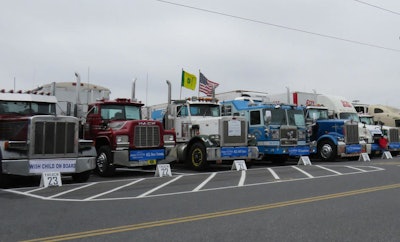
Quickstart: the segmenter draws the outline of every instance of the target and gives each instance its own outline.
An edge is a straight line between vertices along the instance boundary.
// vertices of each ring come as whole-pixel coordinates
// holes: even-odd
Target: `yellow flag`
[[[197,80],[196,76],[187,72],[183,71],[182,72],[182,81],[181,86],[185,87],[189,89],[194,90],[196,87],[196,80]]]

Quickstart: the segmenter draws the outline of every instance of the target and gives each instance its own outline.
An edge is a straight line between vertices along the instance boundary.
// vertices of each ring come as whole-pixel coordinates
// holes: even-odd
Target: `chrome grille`
[[[223,117],[222,121],[221,119],[222,125],[222,135],[221,146],[236,146],[247,145],[247,127],[246,120],[243,119],[238,121],[240,121],[240,135],[229,135],[229,121],[231,121],[230,117]],[[236,118],[239,119],[239,118],[240,117]]]
[[[389,134],[388,136],[389,142],[399,142],[399,130],[396,128],[392,128],[388,130]]]
[[[76,128],[77,123],[73,122],[69,122],[66,120],[41,120],[39,121],[34,121],[33,123],[34,131],[31,138],[34,142],[32,143],[33,147],[33,153],[34,155],[71,154],[75,154],[75,141],[77,133]]]
[[[297,131],[297,127],[293,127],[287,126],[288,127],[282,126],[281,127],[279,131],[281,145],[286,146],[298,145],[297,144],[297,140],[298,135]]]
[[[344,126],[345,142],[348,144],[355,144],[359,143],[359,137],[358,124],[356,123],[352,123],[354,124],[345,124]]]
[[[138,148],[157,147],[159,147],[161,143],[160,140],[160,130],[158,126],[136,126],[134,132],[134,146]]]

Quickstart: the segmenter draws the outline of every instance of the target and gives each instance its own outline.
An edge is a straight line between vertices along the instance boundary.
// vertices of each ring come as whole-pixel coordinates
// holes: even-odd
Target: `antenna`
[[[146,82],[146,105],[148,105],[148,73],[147,71]]]

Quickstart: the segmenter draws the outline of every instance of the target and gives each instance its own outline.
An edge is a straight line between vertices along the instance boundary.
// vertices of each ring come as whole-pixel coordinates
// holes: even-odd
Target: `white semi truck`
[[[214,98],[204,97],[194,97],[183,100],[177,100],[173,101],[171,98],[171,83],[167,80],[168,88],[168,103],[164,105],[158,105],[154,107],[149,107],[152,118],[164,122],[164,129],[174,129],[176,133],[176,145],[172,151],[176,156],[177,162],[183,162],[187,164],[194,170],[203,170],[207,168],[210,163],[219,164],[236,160],[245,160],[248,164],[253,160],[258,159],[258,150],[256,143],[255,137],[248,135],[247,123],[245,117],[222,117],[220,104]]]

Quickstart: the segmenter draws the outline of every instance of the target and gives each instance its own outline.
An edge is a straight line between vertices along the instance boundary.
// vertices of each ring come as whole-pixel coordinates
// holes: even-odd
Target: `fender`
[[[326,140],[326,139],[330,140],[336,145],[338,145],[338,138],[343,136],[341,135],[336,134],[338,133],[331,133],[323,135],[322,136],[318,138],[317,143],[320,143],[321,140]]]
[[[104,145],[108,145],[110,146],[112,145],[110,140],[108,136],[98,136],[97,138],[96,136],[95,143],[95,144],[97,150],[100,146]]]
[[[194,143],[196,142],[200,142],[204,144],[206,148],[207,147],[214,147],[219,146],[219,145],[218,141],[212,138],[208,135],[199,135],[194,137],[188,142],[188,146],[190,146]]]
[[[203,144],[206,148],[209,147],[218,147],[219,145],[215,140],[211,138],[207,135],[199,135],[190,139],[189,142],[185,143],[180,143],[178,144],[174,147],[172,152],[176,152],[176,157],[179,162],[183,162],[187,159],[188,155],[188,147],[197,142],[199,142]]]

